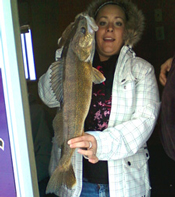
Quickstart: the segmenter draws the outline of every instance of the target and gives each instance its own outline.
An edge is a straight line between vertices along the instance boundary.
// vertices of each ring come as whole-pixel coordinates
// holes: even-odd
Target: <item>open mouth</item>
[[[107,41],[115,41],[115,39],[113,38],[105,38],[102,40]]]

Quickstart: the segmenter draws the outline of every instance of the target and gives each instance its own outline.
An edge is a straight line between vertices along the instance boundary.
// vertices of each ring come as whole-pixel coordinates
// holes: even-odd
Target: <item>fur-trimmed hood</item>
[[[100,7],[103,7],[103,5],[110,4],[115,4],[121,7],[124,11],[125,12],[127,21],[126,22],[126,29],[124,39],[125,45],[127,45],[134,46],[140,39],[144,29],[144,18],[143,14],[141,10],[138,10],[137,6],[134,4],[129,0],[94,0],[88,7],[86,11],[89,15],[95,19],[96,15],[100,9]]]

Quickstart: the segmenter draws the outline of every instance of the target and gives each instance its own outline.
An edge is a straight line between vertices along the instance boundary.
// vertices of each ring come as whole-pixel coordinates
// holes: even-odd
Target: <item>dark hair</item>
[[[123,5],[122,4],[122,3],[115,2],[111,1],[106,1],[108,2],[105,2],[99,6],[96,10],[94,14],[94,19],[96,19],[98,13],[101,8],[105,6],[110,4],[119,6],[120,7],[121,7],[125,14],[126,18],[127,21],[128,19],[128,17],[125,6]]]

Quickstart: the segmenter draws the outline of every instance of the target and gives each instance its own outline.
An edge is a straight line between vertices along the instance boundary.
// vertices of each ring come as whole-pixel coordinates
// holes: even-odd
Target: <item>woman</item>
[[[154,128],[159,110],[159,95],[153,67],[149,63],[142,59],[137,57],[131,47],[139,41],[143,28],[143,16],[134,4],[125,0],[115,0],[111,1],[99,0],[95,0],[87,9],[88,14],[95,19],[99,29],[96,33],[96,52],[94,57],[93,66],[100,70],[106,78],[106,83],[93,86],[92,103],[85,124],[85,129],[86,133],[84,136],[72,139],[67,142],[71,148],[78,148],[72,159],[77,180],[76,186],[71,191],[64,186],[62,186],[59,192],[58,196],[71,196],[78,197],[95,196],[125,197],[129,196],[138,197],[150,195],[150,189],[148,169],[148,163],[149,155],[146,143],[150,136]],[[50,70],[39,80],[39,95],[46,104],[55,107],[59,105],[51,91],[48,79]],[[82,156],[86,155],[83,160]]]

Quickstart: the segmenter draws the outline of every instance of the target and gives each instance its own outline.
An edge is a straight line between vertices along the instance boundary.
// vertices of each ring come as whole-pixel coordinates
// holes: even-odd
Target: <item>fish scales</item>
[[[52,74],[51,78],[52,88],[58,100],[61,104],[61,107],[58,111],[55,117],[53,122],[54,132],[54,138],[56,138],[57,144],[61,149],[61,157],[59,161],[58,165],[52,174],[46,189],[46,193],[57,193],[59,189],[62,184],[67,186],[68,188],[72,188],[76,183],[76,179],[73,167],[71,163],[71,159],[73,154],[75,150],[70,148],[67,142],[70,139],[83,135],[84,129],[84,122],[90,107],[92,92],[92,83],[100,83],[105,80],[104,76],[99,71],[92,67],[92,61],[95,49],[95,39],[94,35],[98,28],[95,23],[94,19],[90,18],[86,13],[81,13],[76,17],[74,22],[69,25],[63,33],[58,45],[62,50],[61,58],[56,62],[52,64]]]

